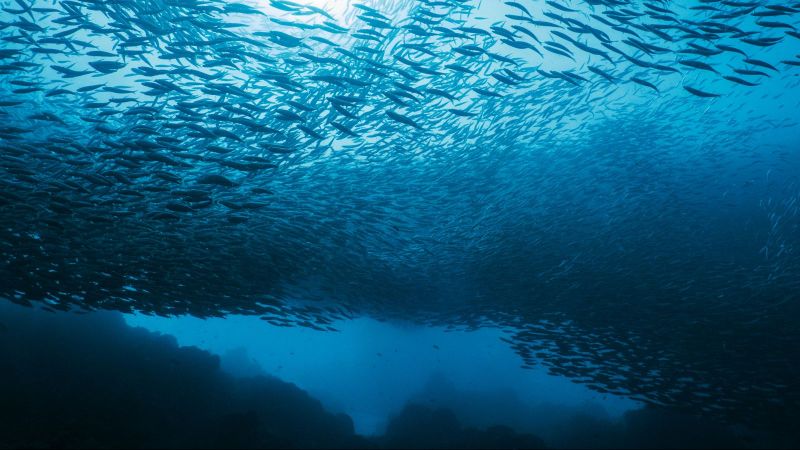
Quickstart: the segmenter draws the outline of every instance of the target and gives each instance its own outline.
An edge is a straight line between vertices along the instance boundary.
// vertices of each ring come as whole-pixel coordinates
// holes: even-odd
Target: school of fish
[[[2,0],[0,16],[0,298],[53,311],[108,309],[171,316],[259,315],[270,324],[335,331],[334,321],[365,314],[454,327],[500,326],[527,368],[538,364],[599,391],[747,423],[774,421],[800,412],[800,326],[800,126],[800,1],[483,0],[353,0],[338,17],[318,2],[279,0]]]

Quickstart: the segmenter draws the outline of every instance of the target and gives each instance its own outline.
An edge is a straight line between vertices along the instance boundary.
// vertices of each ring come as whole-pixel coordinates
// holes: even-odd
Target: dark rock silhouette
[[[530,434],[518,434],[510,428],[503,426],[495,426],[482,430],[470,427],[464,428],[451,410],[443,408],[432,409],[422,405],[410,404],[389,423],[385,436],[381,439],[384,446],[390,448],[469,448],[473,449],[486,448],[545,448],[544,441]]]
[[[319,402],[294,385],[266,376],[235,378],[221,371],[219,358],[196,348],[179,348],[174,338],[128,327],[118,314],[96,314],[80,317],[70,314],[49,314],[27,311],[18,312],[0,305],[6,328],[0,335],[0,447],[95,447],[308,448],[365,447],[367,441],[355,435],[349,416],[327,413]]]

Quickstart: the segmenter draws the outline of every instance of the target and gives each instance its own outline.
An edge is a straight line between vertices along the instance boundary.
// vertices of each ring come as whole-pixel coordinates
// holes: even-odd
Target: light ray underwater
[[[367,428],[352,409],[308,412],[327,426],[319,435],[262,430],[283,413],[230,410],[232,430],[252,419],[256,431],[214,435],[182,431],[163,439],[132,418],[139,439],[125,433],[22,435],[27,425],[0,427],[0,448],[65,446],[475,448],[696,446],[793,447],[800,441],[800,199],[800,2],[764,0],[111,0],[0,0],[0,345],[4,388],[21,393],[0,408],[7,424],[38,421],[26,378],[53,385],[40,395],[57,395],[60,373],[78,369],[60,360],[47,382],[27,356],[49,339],[69,356],[88,343],[96,326],[99,339],[120,340],[120,352],[135,342],[182,362],[187,378],[201,372],[214,396],[232,408],[256,398],[301,399],[307,389],[328,408],[349,403],[364,374],[344,371],[344,360],[368,367],[378,350],[356,353],[359,341],[407,350],[422,344],[427,356],[396,357],[369,375],[376,385],[394,389],[390,408],[371,410]],[[608,409],[629,408],[589,433],[575,423],[525,428],[524,412],[497,417],[509,423],[470,422],[463,380],[472,377],[491,390],[504,382],[522,399],[537,385],[557,395],[598,400]],[[240,345],[271,375],[290,377],[264,388],[224,375],[225,354]],[[426,386],[428,396],[453,399],[446,414],[412,404],[413,395],[434,372],[450,378]],[[487,367],[513,367],[514,376],[469,366],[477,347],[510,349],[474,359]],[[117,357],[98,357],[91,367],[118,376]],[[668,440],[712,429],[726,440]],[[453,431],[451,440],[413,428],[423,422]],[[164,368],[144,356],[127,370],[158,371]],[[547,434],[561,425],[583,440]],[[181,345],[159,341],[154,333],[172,334]],[[300,394],[283,392],[282,382],[297,383]],[[667,432],[643,431],[661,419]],[[84,395],[108,397],[102,384]],[[230,342],[213,341],[210,330],[230,337]],[[253,353],[275,348],[272,359]],[[129,331],[136,324],[152,331]]]

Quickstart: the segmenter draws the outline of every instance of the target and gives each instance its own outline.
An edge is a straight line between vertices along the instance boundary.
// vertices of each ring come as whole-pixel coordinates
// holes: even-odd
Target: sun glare
[[[308,17],[316,16],[321,20],[326,20],[331,18],[337,22],[341,22],[345,20],[346,13],[352,4],[352,0],[293,0],[289,1],[277,0],[257,0],[262,4],[264,8],[273,12],[280,12],[290,14],[295,11],[301,16],[308,15]]]

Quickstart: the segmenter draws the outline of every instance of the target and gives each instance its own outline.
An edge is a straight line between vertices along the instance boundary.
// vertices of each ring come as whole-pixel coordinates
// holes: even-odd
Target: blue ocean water
[[[702,0],[344,0],[0,0],[0,370],[9,398],[0,409],[0,447],[98,446],[309,447],[791,447],[797,445],[800,291],[800,6],[799,2]]]
[[[603,417],[619,418],[623,413],[641,405],[627,399],[599,393],[561,377],[549,376],[543,368],[528,370],[520,368],[519,358],[500,338],[504,336],[501,330],[455,331],[437,327],[423,328],[407,323],[386,323],[364,318],[335,324],[341,332],[333,333],[303,328],[279,328],[266,326],[255,317],[230,317],[223,319],[170,318],[126,316],[126,324],[175,336],[180,346],[194,346],[222,356],[222,368],[235,375],[250,376],[260,370],[295,384],[322,401],[329,410],[346,413],[353,419],[356,432],[366,435],[379,435],[385,431],[387,419],[400,411],[411,398],[431,403],[449,405],[451,390],[461,396],[516,397],[518,403],[535,411],[536,407],[559,407],[576,410],[594,408]],[[483,416],[476,425],[491,426],[490,420],[511,421],[505,407],[490,403],[475,406],[471,414]],[[532,420],[526,425],[532,429],[539,424]],[[438,394],[429,390],[434,388],[446,391]],[[517,426],[526,421],[514,418]]]

